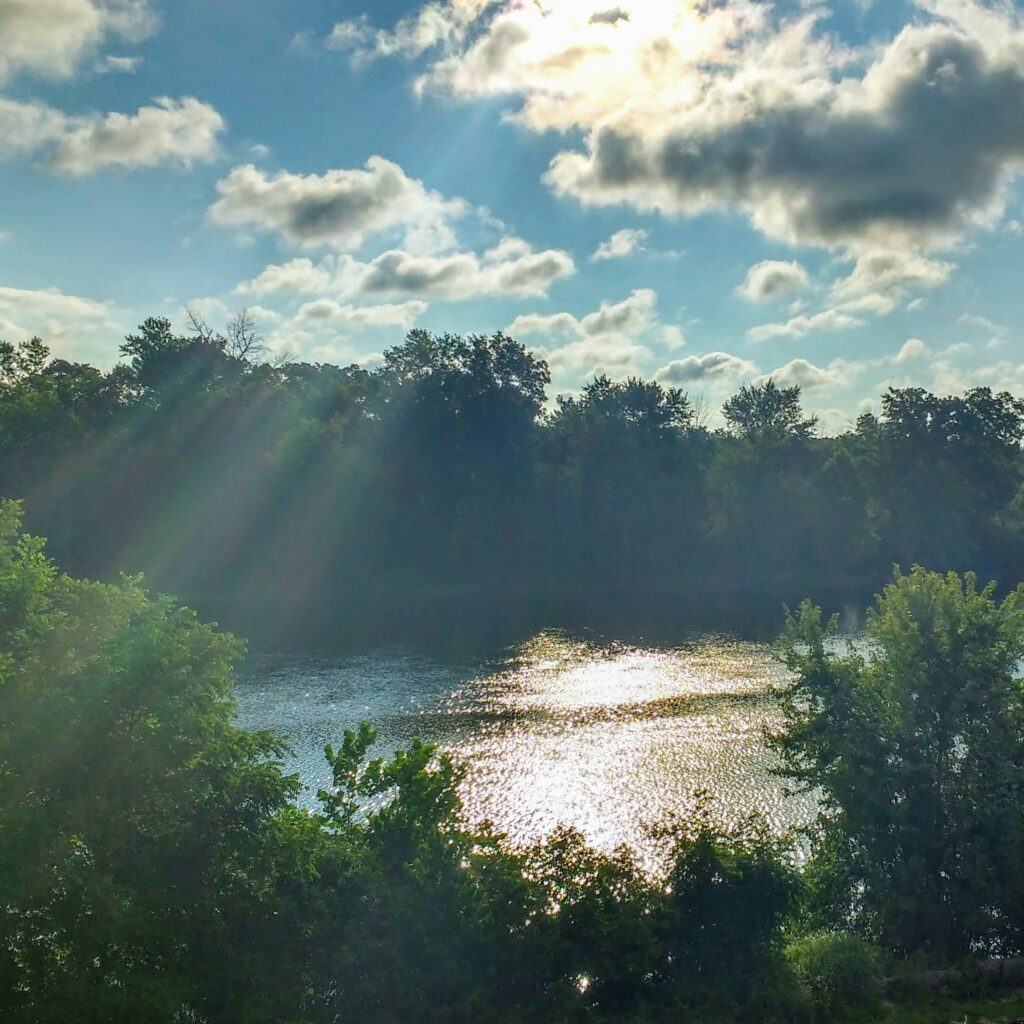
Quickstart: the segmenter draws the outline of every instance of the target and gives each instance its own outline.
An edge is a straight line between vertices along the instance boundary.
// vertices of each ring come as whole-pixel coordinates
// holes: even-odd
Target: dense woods
[[[976,571],[1010,585],[1024,574],[1024,499],[1022,493],[1024,401],[982,388],[949,398],[914,389],[892,389],[881,397],[881,416],[865,414],[843,435],[825,438],[801,409],[800,392],[769,381],[746,386],[725,404],[723,429],[709,429],[706,415],[682,392],[651,381],[595,379],[575,395],[549,399],[547,366],[511,338],[435,336],[418,330],[387,352],[379,369],[265,360],[253,321],[243,314],[221,335],[198,320],[181,336],[163,319],[149,319],[122,345],[123,362],[109,372],[51,357],[42,341],[0,346],[0,494],[24,499],[28,526],[47,537],[62,566],[87,576],[113,580],[120,571],[145,572],[149,583],[264,639],[315,629],[328,634],[378,621],[393,630],[411,608],[535,608],[554,619],[597,608],[611,618],[633,608],[722,600],[766,602],[848,594],[861,601],[887,578],[893,564]]]
[[[845,435],[821,438],[796,389],[755,382],[724,404],[724,429],[710,430],[686,394],[654,382],[597,380],[548,404],[548,369],[511,338],[411,335],[376,370],[262,361],[258,337],[244,316],[222,337],[198,322],[186,337],[151,319],[123,345],[124,362],[109,373],[51,358],[41,341],[0,348],[1,489],[25,500],[0,504],[0,1000],[10,1021],[455,1024],[467,1021],[771,1021],[810,1024],[873,1013],[885,974],[1024,952],[1020,865],[1024,851],[1024,691],[1016,669],[1024,655],[1024,592],[1008,586],[1024,565],[1021,486],[1024,402],[980,388],[957,398],[893,389]],[[596,593],[617,613],[651,595],[683,618],[685,596],[864,590],[889,577],[856,647],[809,601],[791,615],[777,651],[792,672],[774,748],[784,777],[821,795],[821,818],[801,836],[773,837],[758,820],[722,828],[706,794],[693,817],[664,825],[665,874],[649,876],[627,850],[599,854],[568,828],[527,849],[464,819],[457,789],[462,768],[420,742],[387,761],[374,760],[368,725],[326,750],[334,781],[307,810],[296,804],[300,780],[282,771],[283,741],[233,724],[232,674],[244,645],[122,571],[145,570],[159,590],[193,594],[206,607],[228,593],[239,619],[287,638],[320,608],[319,626],[344,631],[359,604],[383,622],[400,608],[468,599],[572,609]],[[978,590],[973,573],[892,572],[891,562],[989,568],[1003,583]],[[91,582],[63,574],[21,522],[51,534],[53,552]]]

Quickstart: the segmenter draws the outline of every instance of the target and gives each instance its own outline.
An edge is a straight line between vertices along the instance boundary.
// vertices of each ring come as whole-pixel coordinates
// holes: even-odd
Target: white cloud
[[[37,335],[47,343],[55,357],[92,361],[109,366],[114,362],[118,343],[126,332],[110,306],[93,300],[67,294],[56,289],[32,290],[0,286],[0,338],[17,342]]]
[[[975,314],[965,314],[958,317],[958,322],[981,330],[989,334],[994,337],[1001,337],[1008,333],[1007,328],[1003,325],[994,322],[983,316]]]
[[[217,154],[219,136],[225,128],[225,121],[214,108],[194,98],[188,97],[178,100],[160,98],[153,106],[143,107],[134,115],[115,113],[74,122],[62,135],[49,161],[54,169],[73,176],[84,176],[108,167],[138,168],[172,164],[189,167],[195,163],[211,161]]]
[[[108,38],[119,37],[134,41],[144,37],[155,27],[155,19],[148,4],[142,0],[0,0],[0,83],[20,72],[29,72],[49,77],[66,78],[74,72],[86,56],[94,54]]]
[[[780,28],[774,43],[756,35],[742,40],[737,60],[701,76],[692,100],[667,113],[668,121],[641,120],[624,107],[591,123],[587,152],[562,152],[553,163],[548,180],[558,192],[592,204],[628,203],[639,209],[688,214],[721,206],[739,207],[766,235],[788,241],[847,248],[923,248],[948,246],[973,225],[991,221],[1003,208],[1003,184],[1024,158],[1024,126],[1018,112],[1024,100],[1023,35],[1018,19],[1007,12],[999,39],[945,15],[946,5],[934,5],[932,22],[908,26],[859,73],[824,75],[814,53],[828,44],[810,37],[813,15],[794,26]],[[765,56],[773,49],[791,51],[775,68]]]
[[[913,338],[907,340],[901,348],[895,358],[895,362],[900,363],[905,363],[922,357],[928,353],[928,346],[921,339]]]
[[[566,312],[551,314],[528,314],[517,317],[505,330],[510,336],[518,338],[532,336],[544,339],[544,346],[534,350],[550,365],[558,387],[560,381],[574,381],[601,373],[620,378],[640,371],[651,355],[650,345],[655,344],[677,347],[685,343],[680,329],[662,323],[657,312],[657,294],[649,289],[637,289],[621,302],[604,302],[594,311],[580,318]]]
[[[278,266],[269,266],[256,278],[239,286],[239,292],[257,295],[278,294],[336,295],[344,297],[464,299],[476,296],[544,296],[552,284],[575,273],[572,257],[562,250],[535,251],[522,239],[507,237],[481,255],[471,252],[458,252],[435,255],[416,255],[403,250],[389,250],[365,262],[349,256],[329,257],[317,264],[303,257]]]
[[[218,139],[225,127],[223,118],[213,107],[189,97],[176,100],[162,98],[130,115],[118,113],[71,117],[40,102],[22,102],[0,97],[0,159],[42,153],[42,166],[52,171],[73,176],[84,176],[109,167],[136,168],[170,165],[189,167],[194,163],[212,160],[218,153]]]
[[[355,251],[370,237],[387,233],[404,232],[406,247],[422,251],[440,251],[454,244],[449,221],[466,213],[468,208],[462,200],[448,200],[407,175],[400,166],[379,156],[372,156],[362,169],[334,169],[321,174],[300,175],[284,172],[272,177],[250,164],[237,167],[217,185],[219,197],[208,212],[213,223],[233,227],[251,227],[278,234],[290,244],[306,248],[329,247],[342,251]]]
[[[545,295],[551,284],[576,272],[574,262],[566,252],[559,250],[536,252],[519,239],[507,238],[481,257],[465,252],[436,256],[416,256],[400,250],[385,252],[357,270],[354,294],[382,296],[425,295],[446,299],[463,299],[479,295],[507,295],[538,296]]]
[[[135,74],[142,65],[143,59],[138,56],[126,56],[108,55],[96,64],[96,71],[100,74]]]
[[[363,64],[377,58],[396,56],[412,59],[442,44],[457,44],[465,39],[467,31],[475,19],[488,8],[495,6],[499,0],[430,0],[420,10],[401,19],[390,29],[373,29],[366,15],[336,23],[324,43],[330,49],[350,53],[354,64]]]
[[[506,333],[515,338],[532,335],[578,335],[582,333],[582,328],[578,319],[567,311],[553,314],[528,314],[518,316],[506,329]]]
[[[786,387],[799,386],[802,390],[809,391],[843,383],[843,378],[836,365],[826,368],[822,368],[802,358],[796,358],[757,379],[756,383],[762,383],[772,378],[779,386]]]
[[[873,292],[851,299],[836,306],[835,311],[841,313],[856,313],[863,312],[870,313],[880,316],[885,316],[893,312],[898,304],[898,295]]]
[[[954,264],[912,253],[903,253],[896,251],[873,251],[858,255],[853,269],[849,275],[835,282],[832,289],[834,296],[849,299],[871,293],[883,294],[898,302],[908,288],[934,289],[946,284],[955,268]]]
[[[751,378],[758,373],[758,368],[752,362],[731,354],[719,351],[699,355],[695,355],[672,361],[657,371],[656,379],[661,382],[673,385],[682,385],[694,383],[723,382],[733,382],[743,379]]]
[[[436,3],[430,3],[416,14],[400,20],[391,31],[372,30],[366,18],[352,19],[335,24],[326,41],[327,49],[351,52],[354,63],[359,64],[379,57],[400,56],[413,58],[452,38],[456,31],[456,25]]]
[[[751,302],[764,302],[771,301],[787,296],[796,291],[807,288],[809,284],[808,274],[804,267],[796,261],[787,262],[777,261],[762,261],[749,268],[744,283],[737,288],[737,294]]]
[[[648,236],[648,231],[640,229],[623,229],[616,232],[608,239],[600,244],[591,257],[593,261],[602,261],[626,258],[643,250],[643,245]]]
[[[16,99],[0,96],[0,159],[41,154],[43,168],[79,177],[110,167],[136,168],[170,164],[188,167],[217,156],[218,139],[226,124],[215,108],[192,97],[161,98],[131,114],[116,112],[72,116],[34,99]],[[95,54],[104,43],[114,38],[134,43],[153,31],[157,21],[147,0],[0,0],[0,85],[21,71],[62,78],[71,76],[87,56]],[[109,55],[93,60],[91,68],[97,74],[135,72],[141,63],[140,57]]]
[[[760,341],[777,337],[801,338],[813,333],[845,330],[863,326],[863,321],[848,314],[831,308],[812,315],[798,315],[785,322],[768,324],[755,327],[746,332],[750,341]]]
[[[337,330],[356,329],[366,327],[394,326],[408,329],[427,311],[427,304],[419,301],[411,301],[400,304],[385,304],[369,306],[343,305],[331,299],[319,299],[302,305],[291,322],[296,325],[318,329],[331,328]]]
[[[329,293],[335,286],[336,274],[333,268],[324,263],[314,264],[309,258],[298,258],[281,265],[269,265],[253,280],[240,284],[236,290],[240,293],[261,296],[280,294],[305,294],[312,295]]]
[[[0,158],[9,158],[33,153],[56,140],[67,130],[68,119],[61,113],[42,103],[36,102],[20,102],[0,96]]]

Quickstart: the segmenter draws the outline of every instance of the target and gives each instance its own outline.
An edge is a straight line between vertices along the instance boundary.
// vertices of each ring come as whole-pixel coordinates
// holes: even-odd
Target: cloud
[[[337,330],[354,329],[366,327],[395,326],[408,330],[428,308],[425,302],[413,301],[400,304],[385,304],[370,306],[359,306],[343,305],[331,299],[321,299],[302,305],[293,319],[292,324],[319,329],[330,328]]]
[[[763,261],[749,268],[744,283],[737,288],[737,294],[751,302],[763,302],[772,301],[808,287],[809,281],[807,271],[799,262]]]
[[[87,359],[109,366],[115,361],[117,342],[125,335],[125,329],[110,306],[90,299],[64,293],[56,289],[31,290],[0,286],[0,338],[15,342],[38,336],[48,344],[55,357],[71,359]]]
[[[552,283],[575,272],[573,259],[561,249],[535,252],[519,240],[507,239],[481,257],[465,252],[447,255],[418,257],[402,251],[386,251],[361,269],[355,291],[364,295],[429,295],[446,299],[463,299],[478,295],[544,295]]]
[[[566,312],[551,314],[528,314],[517,317],[505,330],[512,337],[540,336],[545,339],[545,346],[533,350],[546,359],[555,377],[591,377],[599,373],[620,378],[639,371],[651,355],[650,344],[661,344],[672,348],[686,343],[679,329],[661,322],[657,312],[657,294],[649,289],[636,289],[623,301],[601,303],[597,309],[580,318]]]
[[[518,317],[506,330],[513,336],[553,332],[574,334],[580,337],[594,337],[628,333],[639,334],[649,330],[656,322],[657,293],[649,289],[636,289],[626,299],[616,303],[606,301],[601,303],[598,309],[580,319],[566,312],[547,315],[531,314]]]
[[[8,159],[15,156],[30,154],[60,138],[67,130],[68,120],[63,114],[40,102],[20,102],[0,96],[0,158]]]
[[[190,96],[178,99],[160,98],[131,115],[118,112],[72,116],[34,99],[16,99],[0,96],[0,159],[41,154],[44,169],[81,177],[109,167],[136,168],[170,164],[186,167],[216,157],[219,137],[226,127],[223,118],[213,107]],[[87,56],[96,53],[102,44],[115,37],[128,42],[139,41],[155,29],[156,19],[147,0],[0,0],[0,85],[22,71],[58,78],[69,78]],[[138,57],[108,55],[92,63],[94,73],[134,72],[142,62]]]
[[[881,252],[876,251],[862,254],[856,258],[854,268],[848,276],[835,282],[832,289],[834,296],[850,298],[870,293],[884,294],[896,300],[902,297],[907,288],[936,289],[947,282],[955,268],[954,264],[916,254],[893,251]]]
[[[579,320],[567,311],[553,314],[532,314],[520,315],[507,327],[506,331],[509,335],[517,338],[531,335],[582,335],[582,328]]]
[[[403,332],[411,328],[428,309],[427,303],[415,300],[402,303],[363,305],[343,303],[331,298],[319,298],[301,305],[293,315],[287,316],[262,309],[260,319],[273,322],[273,329],[267,333],[267,345],[271,352],[293,358],[300,356],[318,361],[349,362],[362,360],[360,349],[366,347],[357,340],[366,334],[397,329]]]
[[[608,239],[600,244],[591,257],[592,261],[602,261],[626,258],[642,250],[648,235],[647,230],[637,229],[623,229],[616,232]]]
[[[372,28],[366,15],[338,22],[333,27],[325,42],[327,49],[350,52],[353,64],[360,65],[378,58],[400,56],[411,60],[442,44],[456,45],[465,40],[468,29],[485,10],[496,5],[497,0],[430,0],[420,10],[401,19],[389,30]]]
[[[280,294],[324,294],[330,292],[335,286],[336,277],[333,269],[321,264],[314,264],[309,258],[298,258],[281,265],[269,265],[253,280],[240,284],[236,289],[239,293],[261,296]]]
[[[555,158],[548,179],[555,191],[589,204],[628,203],[638,209],[690,214],[717,207],[738,207],[764,234],[788,241],[832,247],[926,248],[948,246],[971,226],[991,220],[1003,207],[1003,184],[1024,157],[1022,31],[1008,14],[1003,40],[993,40],[940,17],[930,24],[906,26],[860,77],[855,73],[836,79],[801,76],[794,66],[768,78],[752,60],[704,84],[693,106],[677,113],[665,129],[621,116],[592,125],[586,152],[564,152]]]
[[[187,168],[198,162],[208,162],[218,154],[218,138],[225,128],[225,121],[214,108],[194,98],[187,97],[179,100],[160,98],[153,106],[143,107],[134,115],[111,113],[101,117],[73,121],[61,135],[49,161],[53,169],[76,177],[91,174],[108,167],[137,168],[176,164]]]
[[[400,166],[379,156],[372,156],[363,169],[337,169],[305,176],[284,172],[272,177],[250,164],[237,167],[217,185],[219,197],[209,210],[210,220],[222,226],[256,228],[279,234],[287,243],[304,248],[329,247],[342,251],[356,251],[370,236],[399,231],[406,232],[406,240],[425,249],[443,249],[453,243],[449,221],[468,212],[463,200],[448,200],[407,175]]]
[[[834,366],[829,368],[821,368],[803,358],[796,358],[756,380],[757,383],[763,383],[772,378],[777,384],[783,387],[799,386],[802,390],[809,391],[843,383],[843,378]]]
[[[155,19],[148,4],[139,0],[0,0],[0,82],[7,81],[21,71],[56,78],[68,78],[86,57],[96,52],[108,38],[119,37],[133,41],[143,38],[155,28]]]
[[[958,323],[964,324],[981,330],[989,334],[993,337],[1000,337],[1008,334],[1008,329],[1003,325],[994,322],[983,316],[975,314],[963,314],[958,319]]]
[[[435,3],[430,3],[414,15],[401,19],[391,31],[372,30],[366,18],[352,19],[336,23],[326,41],[327,49],[350,52],[356,65],[381,57],[400,56],[413,59],[441,43],[451,40],[458,30],[457,24]]]
[[[184,167],[214,159],[218,152],[218,138],[225,128],[224,120],[213,107],[189,97],[176,100],[162,98],[130,115],[118,113],[71,117],[40,102],[20,102],[0,96],[0,158],[42,154],[41,166],[51,171],[77,177],[85,176],[110,167],[131,169],[175,164]]]
[[[639,210],[688,215],[715,209],[738,209],[771,238],[847,251],[924,251],[949,247],[976,225],[991,222],[1004,208],[1007,181],[1020,172],[1024,156],[1024,28],[1019,11],[1010,2],[987,6],[972,0],[913,0],[917,15],[886,41],[850,47],[821,26],[826,12],[820,4],[698,3],[694,0],[619,3],[610,19],[608,5],[581,0],[552,4],[506,2],[475,5],[472,27],[454,17],[454,5],[433,0],[403,23],[434,54],[415,87],[460,99],[500,96],[516,104],[513,117],[534,132],[582,130],[586,143],[555,156],[546,179],[555,192],[589,205],[627,204]],[[418,28],[435,17],[456,30],[421,34]],[[393,48],[396,53],[423,53],[420,44]]]
[[[657,371],[655,376],[658,381],[673,385],[737,380],[752,377],[758,373],[758,368],[752,362],[731,354],[718,351],[672,361]]]
[[[278,266],[269,266],[256,278],[239,286],[238,291],[256,295],[279,294],[333,294],[343,297],[464,299],[476,296],[544,296],[553,283],[573,274],[576,266],[569,254],[561,250],[536,251],[520,238],[507,237],[481,255],[471,252],[458,252],[435,255],[418,255],[402,250],[387,250],[367,262],[348,256],[326,259],[317,264],[303,257]]]
[[[927,345],[921,339],[913,338],[907,340],[901,348],[895,358],[895,362],[902,364],[921,357],[927,354],[929,350]]]
[[[140,56],[124,56],[108,55],[95,65],[98,74],[109,74],[113,73],[134,74],[142,66],[143,60]]]
[[[750,341],[761,341],[778,337],[801,338],[813,333],[845,330],[862,326],[865,322],[839,310],[832,309],[809,315],[798,315],[783,323],[773,323],[755,327],[746,332]]]

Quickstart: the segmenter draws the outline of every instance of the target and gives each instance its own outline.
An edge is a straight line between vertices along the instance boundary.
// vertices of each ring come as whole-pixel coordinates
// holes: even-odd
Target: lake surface
[[[813,797],[786,795],[764,741],[764,730],[780,721],[775,692],[787,676],[766,645],[719,635],[700,635],[674,647],[633,646],[543,632],[493,658],[433,658],[389,649],[323,661],[277,659],[256,664],[237,688],[241,724],[285,734],[295,751],[287,767],[301,774],[309,799],[330,780],[322,748],[365,719],[380,732],[379,755],[387,754],[416,737],[439,744],[469,769],[461,791],[469,818],[492,821],[515,840],[527,841],[545,836],[561,823],[579,828],[593,845],[608,850],[626,842],[646,859],[656,857],[657,844],[648,831],[669,815],[690,810],[697,789],[709,791],[714,814],[731,823],[758,811],[776,831],[814,816]]]

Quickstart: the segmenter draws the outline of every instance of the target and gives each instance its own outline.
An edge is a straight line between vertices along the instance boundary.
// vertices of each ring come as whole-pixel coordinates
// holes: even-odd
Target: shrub
[[[876,948],[862,938],[844,932],[822,932],[799,939],[787,946],[786,957],[799,988],[801,1000],[805,1005],[812,1021],[823,1024],[874,1009],[880,1001],[881,960]]]

